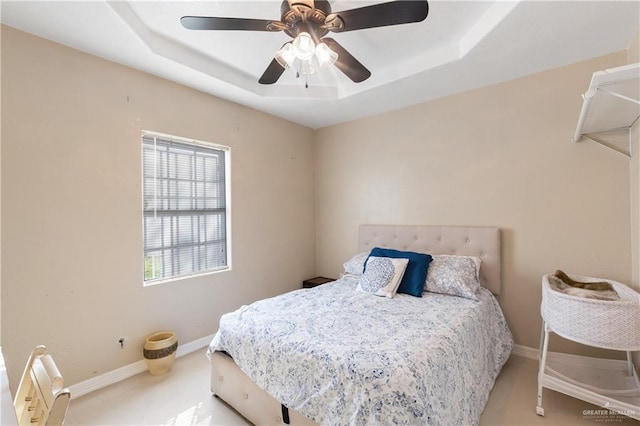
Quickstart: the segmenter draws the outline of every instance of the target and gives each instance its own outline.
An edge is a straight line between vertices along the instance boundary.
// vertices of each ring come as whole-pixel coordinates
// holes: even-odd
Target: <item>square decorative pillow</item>
[[[406,251],[376,247],[371,250],[370,256],[380,257],[401,258],[408,259],[409,261],[404,275],[397,291],[399,293],[409,294],[416,297],[422,297],[423,293],[429,265],[432,259],[431,255]],[[366,265],[365,270],[366,273]]]
[[[357,289],[363,291],[379,296],[393,298],[396,293],[406,269],[409,261],[408,259],[377,257],[370,256],[367,260],[365,272],[361,275]]]
[[[445,294],[462,297],[474,300],[478,300],[476,293],[480,285],[478,277],[479,271],[480,259],[472,256],[434,255],[428,271],[425,289],[425,291]]]
[[[363,252],[357,254],[343,264],[345,274],[361,275],[364,270],[364,266],[369,254],[368,252]]]

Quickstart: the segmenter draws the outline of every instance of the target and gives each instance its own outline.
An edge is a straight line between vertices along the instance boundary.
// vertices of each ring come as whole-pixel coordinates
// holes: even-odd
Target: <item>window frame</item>
[[[141,226],[142,248],[141,252],[142,262],[142,277],[143,287],[147,287],[172,282],[208,275],[215,274],[232,270],[231,212],[231,148],[227,146],[216,143],[197,140],[153,131],[143,130],[139,140],[141,152],[141,188],[140,192],[141,198]],[[224,174],[225,198],[225,233],[226,255],[226,266],[192,273],[183,275],[177,275],[165,278],[145,280],[146,265],[145,246],[145,186],[144,182],[145,178],[144,153],[145,145],[144,138],[155,138],[153,137],[182,144],[217,150],[224,151],[224,164],[225,170]]]

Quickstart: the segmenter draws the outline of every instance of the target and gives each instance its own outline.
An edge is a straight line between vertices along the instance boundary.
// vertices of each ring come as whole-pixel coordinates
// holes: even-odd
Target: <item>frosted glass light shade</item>
[[[309,34],[305,32],[301,32],[293,41],[293,49],[295,56],[301,60],[310,60],[313,56],[315,52],[315,44]]]
[[[280,65],[284,68],[288,68],[292,66],[296,58],[293,48],[292,43],[290,42],[284,45],[280,50],[275,53],[275,58]]]
[[[308,60],[301,60],[297,65],[297,70],[300,75],[311,75],[316,73],[316,68],[314,65],[314,61]]]
[[[321,67],[323,67],[334,64],[338,58],[338,54],[333,51],[324,43],[319,43],[315,49],[315,55],[318,62]]]

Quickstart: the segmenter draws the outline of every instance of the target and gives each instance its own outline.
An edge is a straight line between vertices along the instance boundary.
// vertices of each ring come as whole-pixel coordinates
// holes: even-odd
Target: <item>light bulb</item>
[[[315,50],[315,45],[310,35],[306,32],[301,32],[293,41],[293,51],[296,57],[302,60],[308,60],[312,58],[314,54]]]

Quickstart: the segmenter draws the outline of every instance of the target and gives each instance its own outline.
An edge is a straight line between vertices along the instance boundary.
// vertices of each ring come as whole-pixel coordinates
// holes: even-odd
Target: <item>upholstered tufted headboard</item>
[[[494,294],[500,294],[501,288],[501,248],[500,229],[495,227],[438,226],[386,225],[361,225],[359,229],[358,244],[359,252],[368,251],[377,246],[432,254],[452,254],[472,256],[478,256],[481,260],[480,277],[482,284]]]

